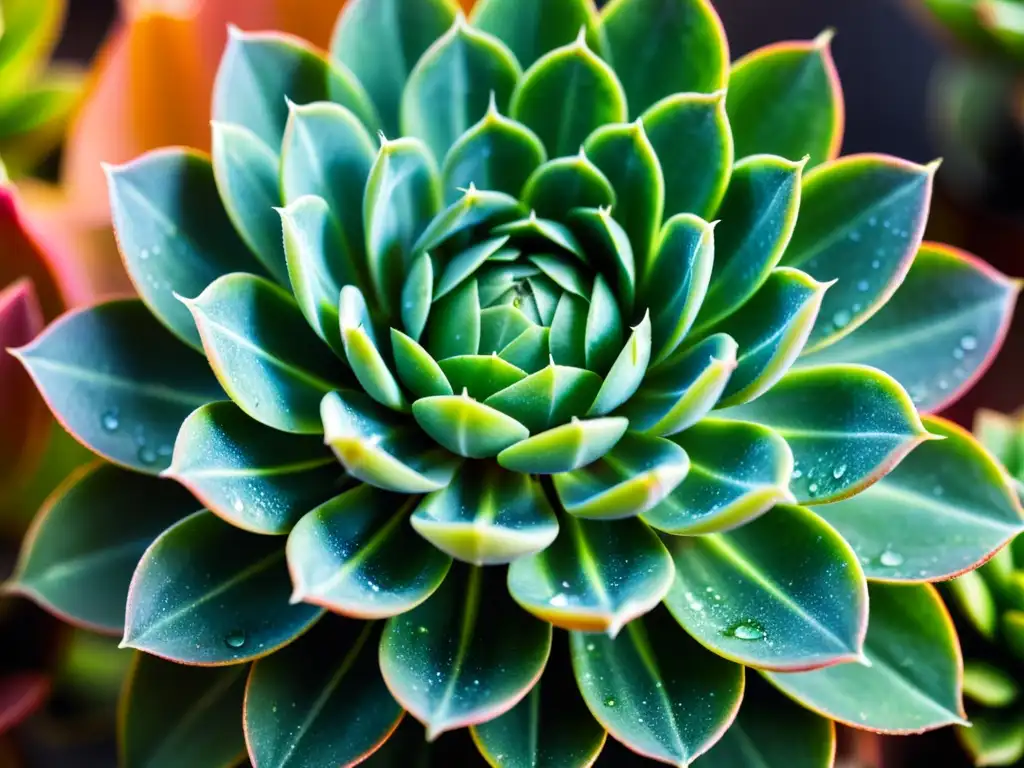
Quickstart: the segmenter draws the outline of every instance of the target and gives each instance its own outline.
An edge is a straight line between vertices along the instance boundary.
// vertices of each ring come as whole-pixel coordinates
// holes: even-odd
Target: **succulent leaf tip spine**
[[[835,36],[836,31],[833,27],[828,27],[821,32],[813,41],[813,47],[819,50],[826,50],[830,47],[831,43]]]

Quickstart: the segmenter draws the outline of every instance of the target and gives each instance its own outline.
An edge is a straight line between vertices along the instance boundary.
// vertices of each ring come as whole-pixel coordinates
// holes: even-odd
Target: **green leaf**
[[[792,449],[795,461],[790,488],[803,504],[825,504],[853,496],[879,480],[912,450],[929,437],[909,397],[895,381],[877,369],[851,365],[831,365],[792,371],[757,400],[719,412],[722,417],[759,423],[779,433]]]
[[[983,661],[969,660],[965,662],[963,684],[965,696],[987,707],[1000,708],[1008,706],[1016,701],[1020,693],[1019,685],[1011,673]]]
[[[958,399],[990,365],[1005,338],[1020,289],[1020,283],[1004,276],[964,252],[949,247],[926,243],[920,249],[899,289],[865,324],[846,337],[801,361],[811,365],[835,361],[860,363],[884,370],[903,384],[921,411],[938,412]]]
[[[432,220],[412,248],[415,253],[435,249],[449,241],[454,241],[457,246],[460,238],[464,243],[466,238],[459,236],[495,228],[508,222],[516,220],[525,213],[525,208],[516,198],[505,193],[488,190],[478,190],[471,184],[458,199]]]
[[[734,144],[725,106],[725,91],[718,91],[712,94],[682,93],[669,96],[650,107],[642,116],[643,124],[663,171],[665,186],[665,218],[682,213],[691,213],[706,219],[712,216],[725,196],[734,163]]]
[[[582,28],[586,28],[586,37],[593,47],[600,38],[599,18],[592,0],[569,0],[553,5],[543,0],[480,0],[473,8],[471,19],[472,25],[501,39],[511,50],[522,65],[527,68],[550,51],[572,43]]]
[[[739,349],[736,368],[731,375],[718,407],[726,407],[754,400],[769,390],[790,368],[802,350],[811,332],[829,284],[820,283],[799,270],[780,267],[772,271],[762,286],[743,306],[715,327],[716,331],[725,333],[736,341]]]
[[[517,420],[531,433],[535,434],[568,423],[572,417],[582,417],[590,406],[600,387],[600,377],[587,370],[551,363],[540,371],[488,397],[485,404]],[[526,433],[521,439],[530,436]]]
[[[613,411],[632,397],[640,386],[647,371],[651,355],[651,325],[649,312],[645,312],[643,318],[633,331],[605,378],[587,414],[589,416],[603,416]]]
[[[229,525],[205,509],[192,515],[166,530],[145,552],[132,579],[126,606],[125,632],[121,647],[130,647],[181,663],[211,666],[234,664],[270,654],[307,630],[323,613],[312,606],[286,606],[290,587],[283,546],[278,538],[249,534]]]
[[[631,123],[603,126],[589,136],[584,145],[587,155],[610,182],[615,192],[615,215],[630,240],[636,264],[637,280],[642,284],[651,271],[652,251],[662,223],[665,205],[665,185],[663,173],[655,150],[647,136],[642,120]]]
[[[1020,440],[1020,433],[1024,423],[1024,419],[1018,416],[1011,416],[985,409],[979,409],[974,416],[973,433],[977,439],[983,446],[998,462],[1004,466],[1012,477],[1016,478],[1024,475],[1024,441]]]
[[[507,105],[522,71],[515,57],[501,39],[469,26],[460,13],[449,31],[437,39],[418,61],[411,73],[403,91],[400,118],[403,135],[419,138],[430,148],[440,163],[448,151],[463,134],[486,113],[489,100],[493,98],[501,105]]]
[[[855,155],[824,164],[813,170],[804,180],[799,221],[781,264],[803,270],[822,282],[839,280],[826,297],[806,350],[807,354],[833,343],[855,330],[883,306],[902,281],[921,242],[930,202],[935,165],[923,166],[880,155]]]
[[[467,248],[456,255],[446,264],[433,292],[433,300],[436,301],[450,293],[475,274],[480,267],[499,252],[508,241],[509,237],[504,237],[488,239]]]
[[[729,187],[717,215],[722,222],[715,231],[715,254],[709,290],[699,312],[693,333],[702,332],[743,305],[764,282],[787,250],[800,211],[802,221],[805,214],[801,209],[801,176],[804,163],[788,161],[778,157],[757,155],[739,161],[734,167]]]
[[[613,69],[588,47],[583,28],[574,42],[550,51],[530,66],[518,83],[511,100],[511,116],[536,132],[551,157],[571,156],[576,153],[589,135],[603,124],[626,121],[627,117],[626,97]],[[560,105],[557,109],[551,109],[554,104]]]
[[[239,716],[242,706],[249,669],[248,664],[209,668],[170,663],[150,654],[135,653],[120,700],[121,719],[118,730],[120,764],[127,768],[178,768],[182,765],[234,765],[245,754],[246,746]]]
[[[665,603],[687,632],[714,653],[747,666],[780,671],[804,670],[856,661],[861,656],[868,619],[868,593],[865,578],[852,549],[834,530],[804,507],[777,506],[768,513],[724,533],[670,538],[667,542],[676,566],[676,577]]]
[[[265,279],[236,272],[218,279],[195,299],[182,299],[193,314],[210,364],[224,389],[235,403],[252,418],[273,428],[288,432],[317,434],[322,432],[319,414],[320,399],[348,379],[344,368],[312,331],[289,293]]]
[[[567,511],[581,518],[607,520],[637,516],[656,506],[681,483],[689,468],[689,459],[681,447],[667,440],[628,432],[612,450],[596,462],[574,471],[553,475],[554,485],[560,500]]]
[[[481,335],[478,353],[487,355],[500,352],[507,347],[529,329],[539,330],[523,313],[520,309],[510,305],[501,305],[486,308],[481,311]],[[547,358],[545,353],[545,364]]]
[[[417,398],[441,395],[452,395],[454,391],[442,369],[423,347],[406,335],[391,328],[392,352],[395,359],[396,372],[403,385]]]
[[[627,234],[607,209],[578,209],[569,214],[570,223],[583,246],[587,258],[609,282],[618,299],[624,317],[632,316],[635,297],[637,276],[633,251]]]
[[[696,318],[707,293],[712,273],[715,253],[714,232],[715,226],[692,214],[679,214],[666,222],[655,245],[651,262],[640,288],[639,304],[651,312],[652,328],[652,360],[655,366],[665,361],[683,342]]]
[[[607,177],[591,161],[581,148],[578,154],[551,160],[538,167],[526,181],[521,194],[524,204],[541,217],[557,220],[564,219],[573,208],[613,206],[616,200],[615,193]]]
[[[586,329],[589,310],[586,301],[565,291],[558,299],[553,315],[549,318],[543,316],[535,318],[538,322],[550,325],[549,345],[551,362],[581,370],[586,370]],[[595,382],[594,395],[599,387],[599,382]],[[592,394],[588,402],[592,401]]]
[[[418,342],[421,337],[429,316],[433,296],[432,292],[434,279],[433,264],[429,254],[424,253],[414,259],[408,271],[401,295],[401,320],[403,326],[410,336],[410,340]]]
[[[497,458],[500,465],[513,471],[531,474],[552,474],[571,471],[587,465],[596,460],[612,449],[625,433],[629,423],[627,419],[616,417],[582,420],[572,417],[571,422],[536,434],[502,451]]]
[[[363,619],[385,618],[411,610],[429,597],[444,580],[452,560],[415,534],[408,522],[417,498],[383,491],[364,484],[345,492],[309,512],[297,524],[288,538],[286,554],[294,588],[291,601],[318,605],[340,614]]]
[[[550,331],[546,328],[534,326],[525,330],[515,339],[500,351],[499,355],[507,361],[528,372],[538,372],[550,362]]]
[[[554,659],[550,660],[541,679],[521,702],[502,716],[470,728],[470,733],[481,755],[493,768],[589,768],[597,759],[608,735],[589,713],[576,684],[567,655],[567,644],[553,646]]]
[[[398,383],[377,346],[365,301],[359,289],[353,286],[347,286],[341,291],[340,311],[341,333],[348,363],[364,391],[378,402],[393,410],[407,413],[409,405]],[[355,304],[359,310],[354,310],[351,304]]]
[[[417,423],[435,440],[453,453],[470,458],[485,458],[495,456],[506,448],[528,437],[529,431],[526,426],[492,406],[476,401],[463,391],[463,395],[438,396],[420,399],[413,403],[412,412]]]
[[[594,280],[586,322],[584,338],[586,368],[602,374],[607,372],[615,362],[623,343],[624,331],[622,316],[615,297],[603,276],[597,275]]]
[[[279,283],[287,284],[288,274],[282,241],[280,220],[274,209],[282,203],[278,180],[278,157],[251,131],[243,126],[213,121],[212,158],[215,177],[222,205],[235,229],[258,260]]]
[[[1024,511],[1003,470],[968,433],[949,421],[927,416],[923,425],[932,434],[945,438],[926,442],[913,451],[894,470],[864,492],[840,503],[819,508],[821,513],[857,551],[870,578],[883,581],[933,581],[950,578],[985,562],[996,551],[1024,529]]]
[[[450,0],[353,0],[346,3],[335,27],[331,43],[331,54],[334,59],[347,66],[363,85],[376,106],[385,131],[394,136],[399,135],[399,116],[402,93],[412,68],[432,43],[449,29],[456,17],[457,6]]]
[[[795,502],[788,488],[793,466],[793,457],[788,445],[778,434],[758,424],[711,419],[703,419],[671,439],[685,450],[690,459],[690,470],[680,485],[658,506],[643,515],[643,519],[657,529],[676,535],[696,535],[724,531],[749,522],[778,504]]]
[[[37,515],[24,541],[15,572],[5,586],[5,591],[26,595],[66,621],[100,632],[121,633],[124,622],[124,607],[132,574],[143,552],[164,529],[196,510],[200,505],[186,492],[171,483],[104,464],[93,464],[73,474],[54,491]],[[146,499],[146,514],[125,514],[141,499]]]
[[[110,192],[112,216],[120,251],[135,288],[152,313],[181,339],[197,349],[202,347],[190,313],[173,295],[196,295],[217,278],[230,272],[247,271],[263,275],[263,268],[251,256],[223,211],[209,158],[195,151],[173,148],[149,153],[125,165],[105,168]]]
[[[755,154],[768,153],[785,157],[795,161],[809,155],[809,167],[838,157],[843,136],[844,118],[843,94],[830,47],[833,31],[827,30],[812,41],[797,41],[770,45],[747,54],[733,65],[728,84],[727,108],[738,155],[742,157]]]
[[[892,734],[917,733],[965,721],[961,701],[961,654],[954,627],[936,591],[929,585],[900,585],[872,584],[869,591],[871,611],[864,651],[870,666],[862,664],[842,664],[814,671],[790,673],[764,673],[771,683],[802,705],[841,723],[857,728]]]
[[[508,588],[513,598],[524,608],[543,620],[563,629],[606,633],[613,638],[631,621],[653,609],[666,595],[672,583],[674,570],[671,558],[656,534],[641,521],[632,519],[611,522],[582,520],[569,515],[563,518],[564,526],[552,545],[543,551],[514,561],[508,572]]]
[[[137,471],[156,475],[169,465],[173,442],[181,424],[193,409],[225,396],[203,357],[172,336],[137,299],[112,301],[68,313],[50,325],[36,340],[16,352],[58,420],[76,439],[104,458]]]
[[[573,666],[578,684],[592,714],[615,738],[642,756],[674,765],[687,765],[713,745],[731,723],[740,705],[744,686],[744,668],[705,651],[683,632],[664,609],[656,609],[642,618],[633,621],[614,639],[602,635],[574,632],[570,634]]]
[[[472,184],[481,189],[499,191],[518,198],[528,177],[547,159],[547,154],[540,139],[526,126],[499,113],[496,102],[492,100],[484,117],[460,136],[445,156],[441,173],[445,201],[450,204]]]
[[[435,547],[457,559],[477,566],[507,563],[547,548],[558,534],[558,525],[553,512],[538,483],[526,474],[506,471],[495,464],[466,463],[449,486],[426,496],[416,509],[411,519],[412,527]]]
[[[555,255],[536,254],[529,256],[529,262],[535,266],[560,289],[573,294],[581,298],[589,300],[591,293],[590,281],[580,270],[577,262]]]
[[[622,406],[621,413],[629,418],[632,430],[656,436],[665,436],[680,433],[696,424],[708,414],[717,402],[736,366],[737,344],[732,338],[724,334],[715,334],[652,370],[635,395]]]
[[[989,640],[994,640],[998,630],[1000,615],[992,590],[978,571],[970,571],[951,581],[946,585],[946,593],[950,602],[959,612],[963,619],[983,637]]]
[[[961,744],[977,766],[1013,766],[1024,756],[1024,725],[1016,715],[997,712],[984,712],[971,717],[970,727],[961,726],[957,728],[957,734]]]
[[[512,708],[528,693],[542,673],[551,647],[552,628],[519,609],[508,595],[500,569],[457,566],[428,602],[387,622],[380,648],[380,666],[389,689],[403,707],[426,726],[429,741],[447,731],[491,720]]]
[[[388,317],[398,310],[404,278],[412,263],[414,255],[413,246],[441,207],[441,194],[437,165],[427,147],[414,138],[402,138],[392,141],[384,141],[372,169],[365,191],[363,211],[369,274],[379,308]]]
[[[555,252],[564,251],[579,257],[582,261],[586,261],[582,247],[571,230],[558,222],[538,218],[534,212],[529,217],[510,222],[494,228],[493,235],[512,235],[517,245],[530,251]],[[557,250],[551,251],[553,245]]]
[[[494,354],[490,355],[467,355],[452,357],[441,361],[440,367],[453,390],[460,391],[466,390],[471,398],[478,400],[484,400],[492,394],[525,378],[528,374]]]
[[[458,458],[441,449],[406,418],[378,405],[362,392],[348,390],[329,394],[322,401],[321,412],[326,442],[335,452],[340,462],[351,476],[382,489],[411,494],[426,493],[443,488],[449,483],[460,462]]]
[[[338,103],[352,111],[371,132],[379,129],[377,114],[361,84],[347,69],[329,61],[309,44],[296,37],[272,32],[245,32],[232,25],[228,29],[227,46],[221,59],[214,87],[212,117],[213,121],[247,127],[254,137],[275,155],[279,152],[289,114],[289,101],[299,104],[326,101]]]
[[[254,664],[246,687],[243,714],[249,757],[257,764],[288,768],[313,765],[354,764],[375,752],[397,727],[404,713],[388,692],[376,662],[377,640],[380,630],[378,625],[328,617],[306,635],[286,648]]]
[[[217,402],[198,408],[185,420],[178,434],[171,465],[163,474],[186,486],[207,508],[232,525],[255,533],[284,534],[311,508],[330,497],[344,481],[344,475],[335,458],[318,437],[284,433],[255,422],[231,402]]]

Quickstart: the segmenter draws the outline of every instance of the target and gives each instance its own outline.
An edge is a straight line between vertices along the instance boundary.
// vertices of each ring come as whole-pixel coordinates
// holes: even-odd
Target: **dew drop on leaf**
[[[852,318],[851,314],[848,310],[842,309],[835,312],[832,319],[836,328],[842,328],[849,324]]]
[[[833,469],[832,475],[837,480],[842,478],[845,474],[847,470],[847,464],[841,464]]]
[[[962,337],[960,341],[960,346],[965,350],[970,351],[976,349],[978,342],[975,336],[969,334]]]
[[[614,707],[617,703],[615,699],[611,697],[605,699],[604,704],[609,707]]]
[[[146,465],[153,465],[157,460],[157,454],[151,447],[144,445],[138,449],[138,457],[141,462]]]
[[[725,634],[740,640],[749,641],[754,641],[763,639],[765,635],[764,629],[756,621],[744,621],[734,625],[727,630]]]
[[[113,432],[117,431],[120,425],[118,413],[115,409],[104,413],[101,418],[101,425],[104,430],[108,432]]]
[[[246,633],[242,630],[234,630],[225,636],[225,642],[229,647],[237,649],[242,647],[246,641]]]
[[[883,566],[895,568],[903,564],[904,560],[903,555],[891,550],[887,549],[879,556],[879,561]]]

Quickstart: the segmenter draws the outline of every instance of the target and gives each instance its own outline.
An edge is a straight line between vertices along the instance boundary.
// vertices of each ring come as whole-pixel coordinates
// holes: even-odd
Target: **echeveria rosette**
[[[68,314],[19,354],[67,428],[105,460],[54,501],[38,523],[15,578],[30,595],[79,622],[124,634],[124,645],[144,651],[126,691],[122,749],[128,765],[172,760],[219,766],[247,748],[254,765],[356,764],[388,739],[408,710],[429,738],[466,726],[490,765],[590,766],[609,735],[645,757],[673,764],[727,765],[744,739],[815,766],[832,763],[834,720],[885,732],[919,731],[961,721],[959,644],[930,582],[979,564],[1021,528],[1019,507],[1002,501],[1001,477],[954,485],[954,478],[984,465],[974,444],[943,421],[920,417],[957,397],[1000,345],[1018,286],[953,250],[921,243],[934,169],[872,154],[839,159],[843,104],[825,36],[757,51],[730,66],[720,20],[705,0],[616,0],[599,14],[588,0],[482,0],[465,19],[450,0],[352,0],[339,19],[330,59],[290,36],[233,32],[215,87],[212,155],[165,148],[108,171],[118,243],[141,296]],[[956,502],[936,503],[930,489],[941,479]],[[958,546],[934,542],[941,526],[956,530]],[[127,515],[145,497],[158,512]],[[771,686],[747,681],[746,668],[760,671]]]

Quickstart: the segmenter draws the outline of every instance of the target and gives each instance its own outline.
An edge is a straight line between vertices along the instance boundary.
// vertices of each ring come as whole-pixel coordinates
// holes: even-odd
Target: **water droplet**
[[[108,432],[114,432],[120,427],[119,417],[117,411],[113,410],[103,414],[101,418],[101,424],[103,429]]]
[[[808,489],[809,493],[813,495],[817,493],[819,487],[817,483],[811,483],[808,487]]]
[[[613,697],[608,697],[610,698],[605,699],[604,704],[609,707],[615,707],[617,702],[616,701]]]
[[[943,487],[940,485],[935,485],[932,490],[933,495],[937,497],[943,496],[945,492]]]
[[[802,471],[798,469],[794,469],[792,473],[792,478],[794,479],[798,479],[802,477],[803,476],[803,472]]]
[[[149,257],[150,253],[148,249],[143,248],[140,252],[140,259],[143,260],[147,260]]]
[[[157,460],[156,452],[148,446],[144,445],[138,449],[138,458],[143,464],[150,465],[154,464]]]
[[[152,255],[155,256],[159,256],[161,252],[161,247],[158,245],[154,245],[151,250]]]
[[[976,349],[978,344],[977,338],[974,336],[969,334],[962,337],[960,341],[960,346],[965,350],[970,351]]]
[[[569,589],[571,586],[569,582],[564,580],[560,583],[564,589]]]
[[[566,594],[560,593],[553,596],[549,601],[550,605],[557,607],[563,607],[568,604],[568,600]]]
[[[843,328],[848,324],[852,318],[851,314],[848,310],[842,309],[835,312],[832,319],[834,324],[837,328]]]
[[[876,269],[880,268],[881,264],[880,260],[876,259],[871,262],[871,265],[872,269]]]
[[[847,469],[847,464],[842,464],[835,468],[834,467],[832,474],[835,479],[841,479],[844,475]]]
[[[593,652],[595,649],[595,644],[593,643],[588,643],[585,649],[589,652]]]
[[[953,352],[953,357],[959,360],[965,358],[965,351],[960,348],[956,348]]]
[[[940,379],[937,383],[938,389],[944,391],[948,389],[949,385],[948,381],[944,379]]]
[[[244,508],[244,503],[240,497],[236,497],[233,503],[233,509],[239,513],[243,512]]]
[[[726,632],[727,635],[741,640],[750,641],[760,640],[764,638],[765,634],[764,629],[756,621],[744,621],[730,627]]]
[[[875,216],[870,216],[868,222],[869,226],[874,227],[877,225],[877,217]]]
[[[857,290],[861,292],[865,292],[869,290],[870,285],[867,280],[860,280],[857,284]]]
[[[225,642],[229,647],[237,649],[242,647],[246,641],[246,634],[244,630],[234,630],[225,636]]]
[[[849,233],[849,239],[854,242],[860,242],[861,238],[861,232],[854,230]]]
[[[887,549],[880,555],[879,560],[880,564],[886,567],[895,568],[903,564],[904,560],[903,555],[891,550]]]
[[[429,630],[426,626],[420,625],[416,631],[420,634],[428,634]]]

